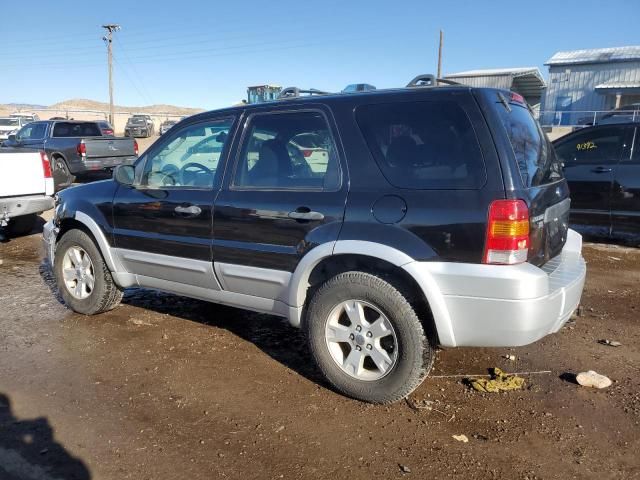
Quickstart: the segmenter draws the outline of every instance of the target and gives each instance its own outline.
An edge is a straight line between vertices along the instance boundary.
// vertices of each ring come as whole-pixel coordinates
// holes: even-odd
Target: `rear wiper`
[[[507,100],[501,92],[499,92],[497,93],[500,101],[508,112],[511,113],[512,110]]]

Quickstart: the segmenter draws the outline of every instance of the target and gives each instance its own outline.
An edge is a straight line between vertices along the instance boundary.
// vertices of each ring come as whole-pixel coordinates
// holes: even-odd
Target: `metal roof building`
[[[549,74],[548,87],[543,100],[542,110],[549,112],[543,114],[543,123],[561,123],[567,125],[580,123],[578,118],[589,116],[590,112],[605,111],[631,104],[640,102],[640,46],[620,47],[556,52],[545,64],[549,66]],[[556,119],[552,122],[544,116],[549,116]],[[561,117],[562,121],[556,121]]]
[[[463,84],[475,87],[488,87],[508,89],[523,95],[530,105],[535,105],[540,103],[542,94],[546,85],[541,73],[537,67],[520,67],[516,68],[488,69],[466,71],[447,75],[444,78],[453,80]]]

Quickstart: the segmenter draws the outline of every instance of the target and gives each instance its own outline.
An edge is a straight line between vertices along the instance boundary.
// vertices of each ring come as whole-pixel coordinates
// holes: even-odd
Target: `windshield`
[[[18,119],[16,118],[0,118],[0,126],[18,126],[19,124]]]
[[[140,125],[141,124],[145,124],[145,119],[141,117],[133,117],[129,119],[129,123],[132,124]]]
[[[548,139],[526,106],[521,103],[511,102],[507,103],[506,94],[498,93],[504,101],[499,101],[496,105],[513,150],[523,182],[528,187],[537,186],[554,182],[563,178],[561,163],[556,156],[555,152]]]

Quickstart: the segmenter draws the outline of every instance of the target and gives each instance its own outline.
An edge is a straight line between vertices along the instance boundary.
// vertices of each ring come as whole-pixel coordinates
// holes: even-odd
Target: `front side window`
[[[30,123],[22,128],[18,133],[17,136],[20,140],[36,140],[43,139],[45,135],[46,131],[46,124],[42,123]]]
[[[261,114],[253,117],[244,138],[234,180],[234,186],[244,188],[336,190],[340,183],[340,172],[337,152],[325,118],[320,112],[300,112]]]
[[[486,179],[484,162],[475,132],[467,115],[457,103],[448,101],[397,103],[365,105],[357,109],[357,120],[370,150],[388,181],[397,188],[420,189],[475,189],[481,187]]]
[[[228,143],[233,122],[231,118],[192,125],[170,135],[158,151],[152,152],[145,162],[140,185],[150,188],[161,188],[182,187],[211,189],[216,183],[218,165],[225,147]]]
[[[600,128],[578,133],[565,141],[559,142],[555,147],[557,155],[566,167],[581,165],[608,164],[614,164],[618,162],[623,141],[624,129],[616,127],[608,127],[606,128]]]

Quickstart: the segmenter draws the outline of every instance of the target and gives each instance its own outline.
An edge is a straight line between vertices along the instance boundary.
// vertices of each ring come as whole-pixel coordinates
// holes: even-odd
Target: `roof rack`
[[[302,97],[302,94],[306,94],[310,96],[315,95],[327,95],[330,93],[316,89],[301,89],[297,87],[289,87],[282,89],[278,97],[278,100]]]
[[[437,78],[431,74],[422,74],[417,76],[408,83],[406,87],[410,88],[415,87],[433,87],[438,86],[438,84],[456,85],[460,85],[460,83],[452,80],[447,79]]]

